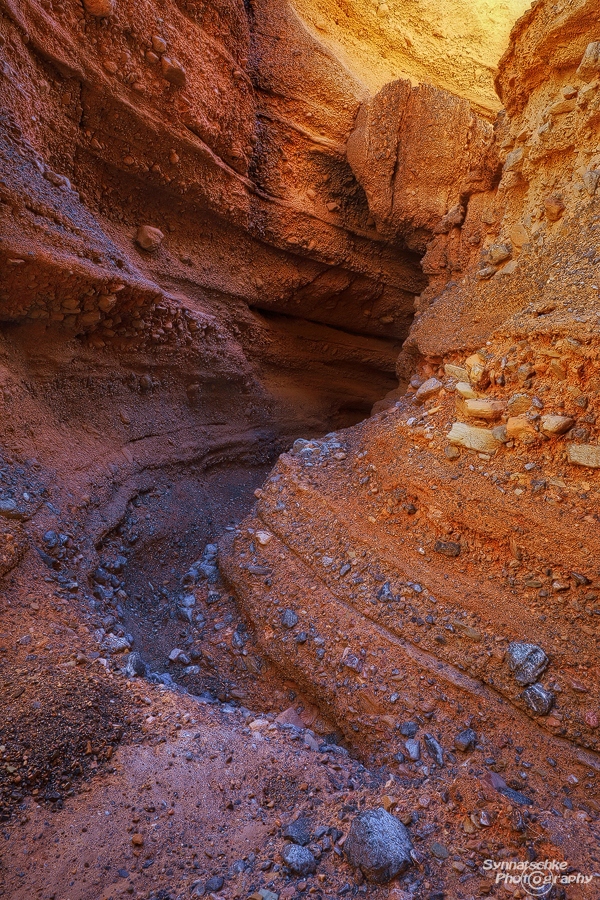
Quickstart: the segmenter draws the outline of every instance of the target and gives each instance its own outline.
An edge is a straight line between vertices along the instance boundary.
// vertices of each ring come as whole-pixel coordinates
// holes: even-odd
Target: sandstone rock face
[[[493,89],[491,73],[507,46],[511,26],[530,5],[528,0],[512,0],[499,4],[493,0],[478,0],[474,3],[463,0],[401,0],[397,2],[365,4],[360,0],[350,0],[342,6],[330,0],[295,0],[295,7],[328,47],[367,83],[372,94],[376,94],[381,87],[402,75],[415,81],[428,83],[469,100],[474,107],[488,116],[499,108],[498,98]],[[465,58],[465,47],[469,47],[469,60]]]
[[[397,387],[395,363],[413,317],[414,298],[427,283],[414,251],[388,247],[369,223],[369,208],[346,160],[345,145],[366,90],[310,32],[287,3],[256,4],[250,20],[241,0],[224,0],[201,17],[175,3],[167,4],[160,28],[151,5],[124,1],[109,23],[63,6],[50,17],[36,1],[18,9],[6,2],[7,69],[2,112],[3,239],[0,254],[4,275],[0,289],[1,320],[71,335],[91,335],[92,344],[115,347],[118,352],[201,337],[204,325],[196,323],[198,298],[210,318],[218,298],[227,298],[236,323],[222,335],[231,365],[242,380],[250,378],[261,398],[255,408],[265,409],[264,390],[280,420],[314,420],[315,431],[366,416],[375,400]],[[140,222],[147,222],[167,236],[160,253],[147,257],[128,246]],[[175,316],[184,328],[164,329],[160,320]],[[23,104],[24,77],[31,102]],[[48,59],[53,68],[50,81],[44,74]],[[27,31],[27,46],[18,36]]]
[[[589,250],[591,215],[596,190],[597,148],[593,135],[598,97],[596,81],[589,73],[594,50],[586,51],[595,40],[589,3],[566,8],[555,16],[547,3],[539,3],[516,24],[510,46],[500,64],[497,85],[508,115],[498,120],[495,143],[503,165],[502,176],[496,192],[472,199],[481,202],[477,265],[462,283],[451,285],[432,302],[429,290],[416,308],[422,313],[404,349],[404,358],[413,359],[420,354],[443,354],[449,348],[482,346],[493,330],[527,307],[526,297],[537,311],[557,303],[568,316],[567,289],[570,269],[588,266],[586,254]],[[554,278],[542,285],[538,275],[569,259],[564,295],[556,292]],[[584,289],[584,305],[589,308],[593,281],[586,281],[576,287]],[[498,259],[497,247],[511,248],[509,260]],[[433,321],[445,320],[446,327],[443,339]],[[559,35],[569,35],[568,47]]]
[[[498,180],[483,181],[481,193],[465,191],[463,180],[471,164],[468,154],[456,162],[446,209],[436,207],[423,188],[422,219],[412,215],[410,195],[394,214],[395,189],[405,190],[407,174],[395,179],[413,150],[411,116],[402,117],[421,91],[399,81],[360,107],[348,155],[381,234],[423,236],[425,267],[442,238],[446,264],[437,268],[417,304],[417,317],[398,363],[398,371],[413,376],[407,397],[356,428],[327,435],[309,460],[295,451],[283,455],[262,492],[254,514],[222,548],[222,566],[275,664],[302,680],[355,741],[357,734],[377,759],[389,759],[407,751],[396,729],[418,708],[434,714],[441,748],[455,738],[443,697],[500,722],[510,704],[512,725],[550,743],[560,734],[582,748],[599,749],[594,707],[600,683],[593,673],[597,636],[590,622],[600,585],[594,570],[599,483],[596,474],[599,406],[595,173],[600,162],[594,143],[598,82],[584,80],[595,60],[589,3],[561,10],[559,27],[573,36],[567,48],[560,40],[551,5],[541,1],[517,25],[497,82],[509,114],[499,118],[493,139],[474,123],[473,160],[491,159],[497,151],[504,166]],[[514,679],[507,663],[516,646],[539,649],[543,664],[528,681]],[[301,643],[281,631],[276,614],[284,601],[298,616],[297,628],[313,638]],[[248,532],[267,526],[274,537],[266,552],[252,544]],[[464,256],[461,279],[447,278],[461,266],[447,251],[464,243],[477,251]],[[469,131],[457,100],[442,100],[441,122],[453,107],[458,127]],[[559,673],[574,672],[581,663],[587,672],[584,686],[575,678],[563,692]],[[420,399],[417,391],[431,378],[443,383],[437,394]],[[261,585],[249,573],[249,561],[269,571]],[[487,429],[472,423],[476,414],[497,424]],[[418,690],[421,677],[433,688],[428,697]],[[421,741],[410,758],[412,764],[423,758]],[[452,543],[461,549],[455,556],[441,551]],[[583,638],[569,644],[573,627]],[[463,213],[451,204],[463,197]],[[431,156],[432,185],[438,176]]]
[[[464,223],[467,200],[472,193],[490,190],[500,166],[492,147],[492,129],[488,123],[474,114],[468,102],[442,90],[423,85],[413,88],[409,81],[400,80],[387,85],[372,99],[361,106],[354,129],[348,141],[348,159],[367,196],[370,211],[380,231],[389,236],[402,236],[422,252],[434,231],[444,235]]]
[[[221,567],[253,624],[266,653],[318,699],[354,742],[359,738],[377,760],[409,752],[398,727],[418,709],[433,714],[440,748],[451,746],[454,739],[454,703],[485,719],[491,742],[496,727],[527,732],[529,714],[543,727],[534,737],[550,745],[559,733],[582,748],[598,748],[593,707],[600,695],[600,684],[591,671],[597,635],[580,612],[581,644],[567,641],[571,622],[565,595],[578,605],[594,603],[596,535],[593,528],[599,487],[593,468],[583,469],[566,461],[592,466],[591,444],[567,442],[561,434],[542,437],[536,417],[524,421],[531,444],[493,434],[491,430],[456,421],[455,399],[450,391],[415,406],[410,398],[361,425],[313,443],[310,455],[299,447],[282,456],[262,491],[255,512],[222,547]],[[497,398],[514,390],[507,374],[520,368],[512,333],[489,349],[486,362]],[[572,345],[577,356],[564,357],[568,370],[589,373],[599,346],[593,336]],[[558,380],[542,395],[549,410],[563,397],[591,396],[591,389],[578,378],[567,386]],[[551,686],[589,661],[583,693],[567,684],[555,696]],[[538,333],[529,330],[527,347],[535,346],[538,359],[549,344],[543,324]],[[266,528],[273,536],[266,547],[259,546],[252,535]],[[282,627],[281,609],[295,612],[293,628]],[[457,455],[444,454],[449,441],[460,449]],[[506,383],[502,387],[495,378],[503,370]],[[417,762],[423,753],[418,747],[410,759]],[[427,692],[418,690],[423,678],[429,685]],[[591,528],[581,540],[583,521]]]

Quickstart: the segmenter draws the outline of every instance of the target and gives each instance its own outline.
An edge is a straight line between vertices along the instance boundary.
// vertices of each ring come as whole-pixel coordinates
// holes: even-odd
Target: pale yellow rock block
[[[452,426],[452,428],[448,435],[448,439],[451,444],[456,445],[479,452],[494,452],[500,445],[489,429],[481,427],[472,426],[459,422],[455,422]]]
[[[487,420],[495,420],[500,418],[505,409],[505,404],[501,401],[482,399],[466,399],[464,404],[465,412],[469,417],[480,418]]]
[[[569,444],[567,448],[569,461],[577,465],[593,468],[600,468],[600,445],[585,445]]]

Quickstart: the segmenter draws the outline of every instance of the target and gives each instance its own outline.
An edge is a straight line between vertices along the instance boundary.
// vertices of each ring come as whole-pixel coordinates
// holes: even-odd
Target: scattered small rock
[[[306,846],[311,841],[311,835],[308,820],[302,816],[292,822],[285,827],[283,833],[283,837],[291,841],[295,844],[302,846]]]
[[[593,468],[600,468],[600,445],[570,444],[567,449],[569,460],[572,463],[586,467]]]
[[[281,622],[283,626],[288,629],[292,629],[297,625],[299,620],[297,614],[293,610],[288,608],[289,609],[284,610],[282,615]]]
[[[139,247],[140,247],[148,252],[155,252],[160,246],[164,238],[164,234],[160,229],[147,225],[143,225],[138,228],[135,240]]]
[[[553,415],[544,415],[541,421],[542,431],[547,434],[554,435],[562,435],[572,428],[575,423],[573,419],[567,416]]]
[[[157,54],[162,54],[166,52],[167,48],[167,43],[165,39],[161,36],[157,35],[153,35],[151,40],[153,49]]]
[[[409,721],[409,722],[403,722],[400,728],[400,733],[405,737],[409,738],[413,738],[416,736],[419,727],[417,723]]]
[[[163,77],[170,83],[178,87],[183,87],[186,83],[186,71],[180,62],[174,58],[163,56],[161,58],[161,66]]]
[[[447,848],[442,844],[437,842],[433,842],[430,847],[430,851],[433,856],[438,859],[443,860],[448,858],[450,854]]]
[[[420,750],[420,740],[410,739],[405,742],[405,746],[408,756],[410,760],[415,762],[419,760],[421,755]]]
[[[461,547],[460,543],[452,541],[443,541],[439,540],[435,542],[434,551],[440,554],[450,558],[459,556],[461,551]]]
[[[467,383],[469,382],[469,375],[466,368],[453,364],[445,364],[444,367],[445,374],[450,377],[455,378],[458,382]]]
[[[560,196],[551,196],[545,200],[544,205],[545,214],[547,219],[552,222],[558,221],[565,213],[566,207],[564,202]]]
[[[522,697],[529,708],[537,715],[543,716],[549,713],[554,703],[554,694],[537,683],[529,686],[523,693]]]
[[[418,389],[415,395],[415,399],[417,403],[422,403],[440,391],[443,385],[437,378],[433,377],[425,381]]]
[[[305,876],[315,873],[317,866],[317,862],[312,852],[306,847],[293,843],[287,843],[281,851],[281,856],[284,862],[295,875]]]
[[[529,685],[534,683],[546,669],[549,663],[548,657],[539,646],[523,642],[513,642],[508,646],[507,656],[509,667],[517,682],[522,685]]]
[[[431,734],[425,733],[423,737],[428,754],[440,767],[444,764],[442,747],[439,743]]]
[[[125,668],[125,673],[129,678],[138,677],[144,677],[147,671],[147,667],[138,651],[134,651],[129,654]]]
[[[106,17],[111,15],[114,11],[116,7],[116,0],[84,0],[84,8],[89,14],[98,17]]]
[[[451,430],[448,435],[449,443],[480,452],[495,452],[499,445],[498,441],[491,430],[486,428],[466,425],[465,423],[455,422],[452,426]]]
[[[2,499],[0,502],[0,516],[7,518],[18,518],[18,512],[17,503],[12,499]]]
[[[473,749],[475,746],[477,738],[476,732],[472,728],[467,728],[454,737],[454,744],[455,748],[461,751],[466,752]]]

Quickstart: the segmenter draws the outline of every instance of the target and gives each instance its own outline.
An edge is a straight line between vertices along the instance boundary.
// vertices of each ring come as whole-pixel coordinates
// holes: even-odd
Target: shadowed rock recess
[[[359,897],[388,900],[473,900],[481,896],[531,896],[524,865],[557,860],[543,897],[592,899],[600,876],[600,362],[600,34],[597,7],[589,0],[506,1],[354,0],[0,0],[0,824],[0,896],[18,900],[176,900],[204,896],[226,900]]]

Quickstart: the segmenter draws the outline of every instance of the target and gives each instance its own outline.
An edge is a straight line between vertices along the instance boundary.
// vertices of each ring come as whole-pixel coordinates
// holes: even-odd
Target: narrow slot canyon
[[[592,1],[458,0],[217,0],[0,0],[0,896],[16,900],[185,900],[291,900],[365,896],[377,900],[471,900],[483,896],[592,900],[600,874],[599,620],[600,376],[598,345],[600,46]]]

